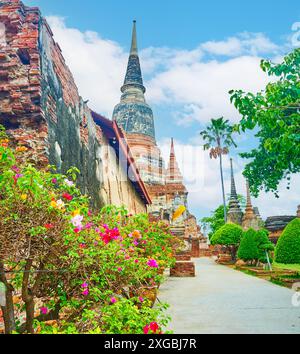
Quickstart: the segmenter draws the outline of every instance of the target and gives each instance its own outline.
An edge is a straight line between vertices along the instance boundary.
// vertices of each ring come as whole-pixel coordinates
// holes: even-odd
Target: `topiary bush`
[[[276,246],[275,251],[275,258],[276,262],[280,263],[289,264],[300,264],[300,219],[296,218],[287,225],[279,239]]]
[[[237,245],[240,241],[243,232],[241,227],[239,225],[233,224],[226,224],[216,231],[214,235],[212,236],[211,240],[211,244],[214,245],[227,245],[225,246],[233,245]]]
[[[274,244],[270,241],[269,237],[269,233],[266,229],[262,229],[258,231],[257,231],[255,236],[255,240],[258,248],[258,258],[259,262],[266,263],[267,263],[268,259],[267,261],[266,251],[269,252],[274,250]],[[272,259],[269,255],[269,260],[272,264]]]
[[[253,229],[251,228],[243,234],[237,254],[239,259],[241,259],[245,261],[252,261],[257,260],[259,256],[259,252],[258,247],[256,241],[256,236],[257,232]]]

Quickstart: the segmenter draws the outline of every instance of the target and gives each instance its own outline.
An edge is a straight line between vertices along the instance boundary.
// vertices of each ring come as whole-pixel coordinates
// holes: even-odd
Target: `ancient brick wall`
[[[25,157],[41,167],[51,164],[56,166],[58,171],[64,173],[71,167],[76,167],[81,171],[78,180],[82,192],[91,196],[92,206],[96,208],[114,202],[117,206],[126,202],[131,213],[147,209],[134,189],[132,184],[121,176],[122,185],[117,183],[117,187],[121,192],[116,195],[114,189],[107,192],[104,182],[105,178],[105,171],[103,167],[103,149],[109,144],[100,127],[95,124],[89,109],[80,96],[72,75],[64,59],[59,45],[54,41],[52,32],[38,8],[31,8],[24,6],[19,0],[1,0],[0,5],[0,124],[4,125],[16,144],[25,145],[28,149]],[[120,169],[113,165],[119,162],[115,160],[110,164],[120,173]]]

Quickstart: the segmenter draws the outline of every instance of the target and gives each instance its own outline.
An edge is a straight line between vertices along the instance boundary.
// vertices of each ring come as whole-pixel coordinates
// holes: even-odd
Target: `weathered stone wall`
[[[43,18],[38,8],[31,8],[24,6],[19,0],[2,0],[0,4],[0,124],[4,125],[15,142],[28,148],[26,158],[31,160],[40,167],[50,164],[56,166],[58,171],[64,173],[71,167],[76,167],[81,171],[78,180],[82,192],[90,196],[92,206],[97,209],[106,204],[126,205],[130,212],[146,211],[146,207],[128,179],[118,175],[123,173],[118,166],[118,159],[108,160],[108,166],[115,170],[115,180],[116,186],[105,184],[107,170],[103,169],[103,149],[109,144],[100,127],[95,124],[89,109],[80,96],[72,75],[64,60],[60,47],[53,39],[53,35],[47,23]]]

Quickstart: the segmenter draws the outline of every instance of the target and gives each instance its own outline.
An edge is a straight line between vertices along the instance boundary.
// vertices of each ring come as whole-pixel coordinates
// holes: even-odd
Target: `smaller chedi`
[[[231,167],[231,191],[229,205],[228,218],[228,222],[237,224],[242,226],[246,230],[250,228],[257,230],[263,227],[264,223],[260,216],[259,211],[257,207],[253,207],[252,204],[249,185],[248,180],[246,183],[247,201],[245,210],[244,214],[241,208],[237,193],[233,169],[233,161],[234,160],[230,159]]]
[[[254,230],[258,230],[262,228],[264,224],[260,216],[259,211],[257,207],[253,207],[252,204],[250,192],[249,183],[247,180],[246,183],[247,201],[244,216],[242,221],[242,225],[243,229],[248,230],[249,228],[253,228]]]
[[[231,167],[231,192],[229,204],[228,218],[228,222],[237,224],[241,225],[242,223],[243,217],[243,213],[241,209],[240,204],[236,190],[233,168],[233,161],[234,160],[230,159]]]

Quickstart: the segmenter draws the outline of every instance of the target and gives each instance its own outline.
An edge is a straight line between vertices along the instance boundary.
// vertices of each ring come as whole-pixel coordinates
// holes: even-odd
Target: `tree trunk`
[[[6,306],[2,307],[1,307],[3,315],[4,321],[5,330],[5,334],[10,334],[14,331],[16,330],[16,326],[14,313],[13,294],[13,290],[9,285],[6,290]]]
[[[1,261],[0,264],[0,281],[5,285],[6,289],[5,297],[6,299],[6,306],[1,307],[1,308],[3,315],[5,330],[5,334],[10,334],[14,331],[16,330],[16,326],[14,313],[13,294],[14,289],[11,284],[9,284],[6,278],[4,271],[4,265]]]
[[[32,334],[34,334],[34,326],[33,328],[34,320],[34,301],[32,296],[28,296],[26,303],[25,301],[26,313],[26,332]]]
[[[22,283],[22,300],[24,301],[26,310],[26,329],[27,333],[29,333],[33,334],[34,332],[33,324],[34,318],[34,298],[32,293],[31,292],[29,281],[30,277],[30,271],[33,263],[32,259],[28,259],[26,262]]]
[[[226,224],[227,222],[227,214],[226,199],[225,195],[224,180],[223,173],[222,160],[222,156],[221,152],[219,157],[220,163],[220,172],[221,178],[222,192],[223,198],[224,214],[224,220]]]

